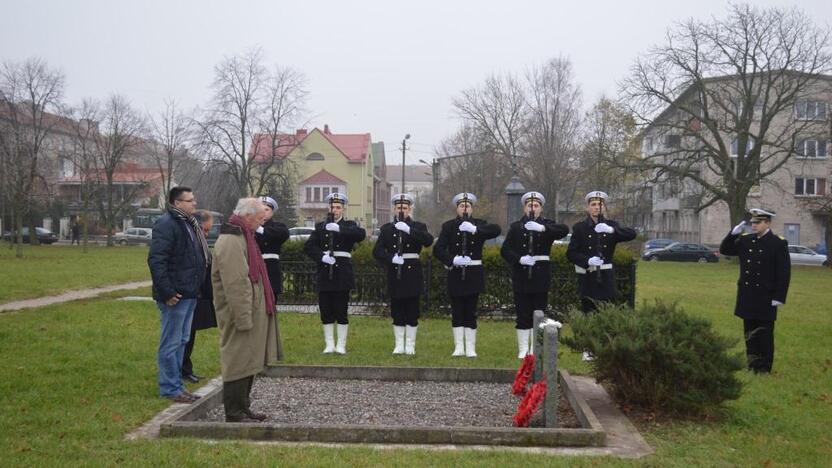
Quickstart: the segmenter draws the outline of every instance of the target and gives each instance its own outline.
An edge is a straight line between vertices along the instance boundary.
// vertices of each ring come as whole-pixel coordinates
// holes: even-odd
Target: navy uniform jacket
[[[635,229],[622,227],[615,221],[599,217],[599,222],[605,223],[614,229],[614,233],[595,233],[596,224],[589,215],[585,219],[573,225],[572,237],[567,250],[567,257],[576,267],[585,270],[589,267],[588,262],[589,258],[596,256],[601,257],[605,264],[612,264],[614,253],[617,243],[629,241],[636,237]],[[616,298],[618,296],[613,268],[597,270],[578,275],[579,292],[581,296],[603,301]],[[596,278],[600,273],[601,281]]]
[[[537,261],[532,268],[532,278],[527,277],[529,267],[519,264],[520,257],[527,255],[542,255],[549,256],[553,242],[566,236],[569,232],[568,226],[540,217],[536,218],[535,221],[545,226],[545,232],[531,232],[524,229],[525,222],[532,220],[524,215],[520,220],[511,224],[505,240],[501,248],[501,255],[512,268],[512,282],[514,291],[522,293],[537,293],[548,292],[551,285],[551,265],[549,261]],[[533,238],[533,253],[529,254],[529,240],[530,234]]]
[[[419,259],[405,259],[402,269],[401,279],[397,279],[397,266],[390,261],[398,251],[398,245],[400,237],[404,240],[403,253],[419,254],[423,247],[429,247],[433,242],[433,236],[429,233],[425,224],[408,217],[405,221],[410,227],[410,233],[406,234],[396,229],[393,223],[388,223],[381,226],[379,236],[373,250],[373,256],[387,270],[388,282],[388,292],[391,298],[408,298],[417,297],[422,294],[423,284],[422,266]]]
[[[338,223],[340,227],[340,232],[332,232],[325,229],[326,221],[315,224],[315,229],[305,243],[304,252],[317,264],[317,281],[318,291],[347,291],[355,288],[354,272],[351,259],[347,257],[335,256],[337,262],[332,265],[333,279],[329,279],[330,266],[321,261],[324,254],[330,250],[344,252],[351,252],[355,244],[365,239],[366,231],[353,221],[341,219]],[[330,248],[330,237],[333,241]]]
[[[473,234],[459,230],[460,225],[464,220],[460,216],[444,223],[436,244],[433,249],[433,255],[450,269],[447,276],[447,288],[450,296],[465,296],[484,292],[485,286],[484,269],[482,265],[465,267],[465,281],[462,280],[462,267],[453,267],[453,258],[458,255],[467,255],[473,260],[482,260],[483,243],[487,240],[497,237],[502,230],[497,224],[488,224],[485,220],[474,218],[466,219],[477,227],[477,232]]]
[[[776,321],[777,308],[771,305],[772,299],[785,304],[790,280],[791,267],[787,241],[769,231],[759,239],[755,234],[727,235],[720,244],[720,254],[739,257],[740,271],[735,309],[735,315],[744,319],[767,320]]]
[[[283,289],[282,272],[281,264],[279,259],[271,256],[275,255],[280,256],[283,243],[290,238],[289,231],[285,224],[272,220],[268,220],[262,226],[264,231],[262,234],[256,233],[255,238],[263,256],[272,289],[275,295],[282,293]]]

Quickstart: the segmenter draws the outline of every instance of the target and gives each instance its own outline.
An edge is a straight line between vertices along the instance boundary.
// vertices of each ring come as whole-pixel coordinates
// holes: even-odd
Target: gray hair
[[[263,208],[262,204],[260,200],[256,198],[243,198],[239,199],[235,208],[232,213],[241,217],[250,216],[256,215]]]

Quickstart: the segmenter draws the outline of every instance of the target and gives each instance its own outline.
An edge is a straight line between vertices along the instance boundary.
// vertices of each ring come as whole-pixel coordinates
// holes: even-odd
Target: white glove
[[[780,306],[784,304],[780,301],[774,300],[771,301],[771,306],[774,307]]]
[[[546,228],[541,224],[534,221],[527,221],[529,222],[525,223],[524,228],[529,231],[543,232]]]
[[[594,228],[596,233],[605,233],[610,234],[614,233],[614,228],[605,223],[601,222],[603,223],[598,223]]]
[[[588,265],[591,266],[599,266],[603,265],[604,262],[600,257],[596,256],[592,256],[588,261]]]
[[[744,226],[745,228],[746,223],[745,221],[741,221],[738,225],[734,226],[731,232],[731,235],[737,235],[743,232]]]
[[[464,221],[459,225],[459,230],[464,232],[468,232],[472,234],[476,233],[477,229],[475,225],[468,221]]]
[[[398,221],[394,226],[395,228],[408,234],[410,233],[410,226],[406,223],[402,221]]]
[[[329,253],[324,253],[324,254],[321,261],[324,263],[331,265],[336,263],[336,259],[328,254]]]
[[[467,256],[455,256],[453,260],[453,265],[458,266],[466,266],[470,264],[471,262],[471,258]]]
[[[340,227],[338,223],[330,222],[332,223],[328,223],[324,226],[327,231],[336,232],[340,232]]]
[[[520,264],[526,266],[534,266],[536,262],[536,261],[533,256],[527,255],[520,257]]]
[[[261,234],[265,233],[264,232],[264,230],[263,226],[259,226],[256,230],[256,233]]]
[[[393,264],[399,265],[403,265],[404,263],[404,258],[401,256],[395,253],[391,260]]]

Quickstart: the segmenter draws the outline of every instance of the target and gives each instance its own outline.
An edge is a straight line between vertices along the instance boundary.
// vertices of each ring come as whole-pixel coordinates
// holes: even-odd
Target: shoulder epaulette
[[[786,240],[783,236],[779,235],[777,236],[782,240]]]
[[[744,232],[740,235],[742,236],[746,236],[752,233]]]

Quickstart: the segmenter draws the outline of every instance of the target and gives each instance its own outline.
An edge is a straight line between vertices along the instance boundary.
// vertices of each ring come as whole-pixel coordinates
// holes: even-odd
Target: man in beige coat
[[[221,225],[220,234],[214,248],[212,279],[217,322],[220,332],[221,369],[223,381],[223,400],[227,422],[256,422],[266,420],[266,415],[252,412],[250,408],[250,393],[255,375],[261,372],[267,364],[277,359],[277,332],[274,311],[273,295],[264,263],[254,237],[254,232],[265,220],[265,208],[257,198],[244,198],[239,200],[233,214],[226,224]]]

